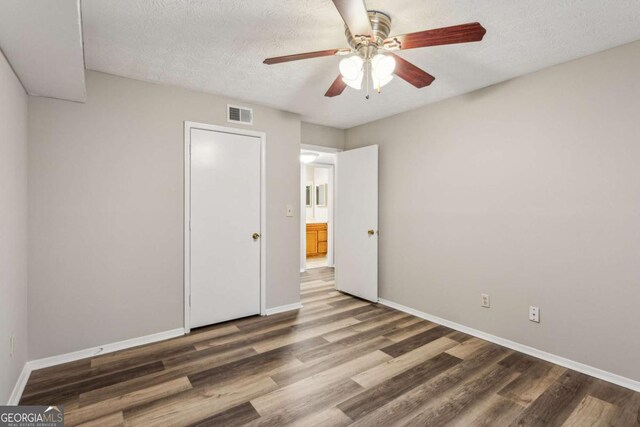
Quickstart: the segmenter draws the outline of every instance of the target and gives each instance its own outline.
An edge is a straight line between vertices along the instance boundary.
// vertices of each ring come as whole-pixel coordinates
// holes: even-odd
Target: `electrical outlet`
[[[481,306],[486,308],[490,308],[490,296],[487,294],[481,294]]]
[[[540,321],[540,312],[539,307],[531,306],[529,308],[529,320],[533,322],[539,323]]]
[[[14,356],[13,355],[15,350],[15,335],[12,335],[10,338],[10,358]]]

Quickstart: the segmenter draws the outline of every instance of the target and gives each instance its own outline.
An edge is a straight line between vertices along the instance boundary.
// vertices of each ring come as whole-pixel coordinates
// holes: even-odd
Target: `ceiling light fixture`
[[[390,15],[378,10],[367,10],[364,0],[332,0],[345,24],[345,35],[349,48],[326,49],[290,55],[267,58],[264,63],[270,65],[314,58],[336,56],[345,57],[340,63],[340,73],[334,80],[325,94],[326,97],[335,97],[342,94],[348,86],[360,90],[365,79],[366,97],[368,100],[371,87],[378,92],[396,76],[417,88],[424,88],[433,83],[435,77],[394,53],[410,49],[481,41],[487,30],[480,24],[476,22],[405,34],[390,36],[392,20]]]
[[[393,78],[393,74],[396,64],[395,58],[387,55],[377,54],[371,59],[371,70],[373,86],[374,90],[380,91],[380,88],[390,82]]]
[[[359,55],[355,55],[347,57],[341,60],[339,64],[339,69],[344,83],[349,86],[357,90],[361,89],[364,76],[371,81],[374,90],[380,93],[380,89],[387,84],[393,79],[393,74],[396,64],[395,58],[387,55],[377,53],[370,58],[363,58]]]
[[[364,62],[360,56],[350,56],[341,60],[339,64],[339,69],[345,84],[357,90],[361,89],[364,72],[363,70],[364,66]]]
[[[317,154],[319,153],[307,152],[302,152],[300,155],[300,161],[305,164],[310,163],[316,160],[319,155]]]

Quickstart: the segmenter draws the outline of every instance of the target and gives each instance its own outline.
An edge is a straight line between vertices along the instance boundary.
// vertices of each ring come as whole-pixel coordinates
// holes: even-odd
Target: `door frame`
[[[330,202],[330,208],[328,211],[327,221],[328,225],[327,233],[330,240],[329,242],[327,255],[327,267],[334,267],[334,248],[335,244],[334,240],[335,218],[334,220],[335,212],[335,165],[331,164],[315,162],[311,162],[305,165],[307,166],[311,166],[315,168],[327,169],[329,171],[331,195]],[[305,241],[305,256],[306,254],[306,227],[305,230],[305,234],[303,238]],[[304,270],[306,271],[306,255],[305,258],[305,266]]]
[[[190,230],[191,206],[191,182],[190,178],[191,170],[190,152],[191,138],[191,129],[197,129],[245,136],[256,137],[260,139],[260,156],[261,160],[260,169],[260,268],[260,315],[266,315],[266,214],[266,133],[249,130],[233,128],[188,121],[184,121],[184,193],[183,240],[184,260],[183,267],[184,294],[183,298],[184,332],[189,333],[191,329],[190,325],[191,263],[191,235]]]
[[[300,231],[301,235],[300,242],[300,273],[306,272],[306,207],[304,191],[305,183],[303,178],[304,174],[303,169],[303,165],[307,165],[325,167],[331,166],[331,169],[333,186],[331,222],[330,226],[332,235],[332,253],[330,266],[335,267],[335,235],[333,235],[335,228],[335,207],[337,187],[336,174],[337,164],[332,165],[316,162],[312,162],[307,164],[300,163],[300,184],[301,188],[300,217]],[[302,143],[300,145],[300,151],[308,150],[311,151],[335,154],[344,151],[343,149]]]

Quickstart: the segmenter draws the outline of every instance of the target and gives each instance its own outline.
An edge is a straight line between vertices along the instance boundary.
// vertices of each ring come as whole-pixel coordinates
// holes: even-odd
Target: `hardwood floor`
[[[25,404],[64,404],[66,425],[112,426],[117,425],[263,425],[336,426],[355,425],[486,426],[521,425],[560,426],[640,426],[640,395],[624,388],[539,360],[412,316],[339,293],[333,289],[333,269],[314,269],[302,275],[302,310],[265,317],[251,317],[197,330],[182,337],[32,372],[20,403]]]
[[[328,259],[326,255],[325,256],[321,256],[311,257],[306,258],[306,270],[319,268],[323,267],[327,267],[328,263]]]

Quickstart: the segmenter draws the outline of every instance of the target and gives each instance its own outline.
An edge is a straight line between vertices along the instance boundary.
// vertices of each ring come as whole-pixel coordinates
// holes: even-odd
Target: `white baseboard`
[[[13,391],[10,398],[9,405],[17,405],[22,395],[25,386],[32,371],[95,356],[109,353],[151,343],[157,342],[184,335],[184,328],[179,328],[135,338],[85,349],[60,355],[29,361],[26,363]]]
[[[300,302],[287,305],[266,309],[265,313],[267,316],[288,311],[297,310],[303,308],[303,305]]]
[[[19,402],[25,387],[28,381],[31,371],[29,367],[27,362],[24,366],[17,380],[13,390],[6,405],[18,405]]]
[[[395,309],[412,315],[465,333],[479,338],[532,356],[594,377],[635,391],[640,392],[640,382],[597,368],[556,355],[522,344],[490,334],[435,316],[420,311],[391,301],[380,298],[379,303]]]
[[[30,366],[31,370],[35,370],[57,365],[86,358],[104,354],[133,347],[173,338],[184,334],[184,328],[179,328],[145,336],[116,342],[55,356],[35,360],[27,362]]]

